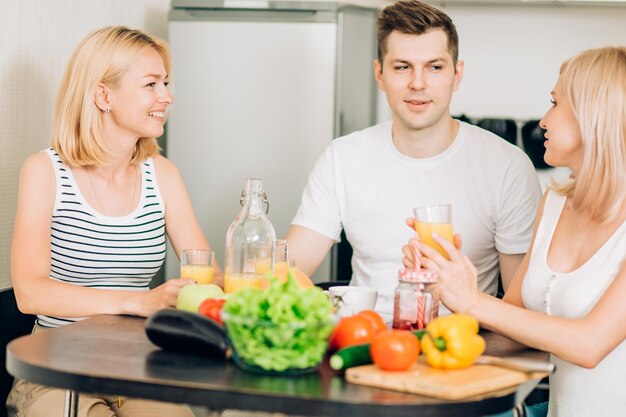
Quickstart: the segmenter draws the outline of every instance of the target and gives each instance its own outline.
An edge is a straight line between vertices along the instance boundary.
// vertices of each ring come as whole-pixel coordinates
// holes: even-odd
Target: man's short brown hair
[[[448,40],[448,49],[455,65],[458,59],[458,35],[454,24],[449,16],[439,9],[418,0],[401,0],[383,9],[378,18],[377,23],[378,55],[378,59],[382,67],[383,59],[387,52],[387,40],[390,34],[394,31],[409,34],[421,35],[433,29],[442,29],[447,36]]]

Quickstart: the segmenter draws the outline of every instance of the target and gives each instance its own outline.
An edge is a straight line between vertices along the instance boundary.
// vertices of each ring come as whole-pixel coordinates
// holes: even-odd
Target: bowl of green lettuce
[[[336,321],[331,302],[319,287],[301,289],[291,274],[286,282],[282,283],[277,279],[270,279],[270,284],[267,290],[251,288],[241,290],[231,295],[224,307],[223,317],[232,349],[234,362],[244,370],[266,374],[297,375],[315,371],[321,363],[327,350],[329,339]]]

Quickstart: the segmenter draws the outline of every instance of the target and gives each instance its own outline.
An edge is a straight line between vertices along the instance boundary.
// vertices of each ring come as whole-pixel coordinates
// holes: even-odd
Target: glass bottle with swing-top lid
[[[260,179],[248,178],[241,196],[242,209],[228,229],[226,237],[225,284],[225,293],[232,293],[244,288],[265,288],[267,284],[266,274],[273,271],[274,264],[276,237],[274,229],[266,214],[269,209],[269,204]]]

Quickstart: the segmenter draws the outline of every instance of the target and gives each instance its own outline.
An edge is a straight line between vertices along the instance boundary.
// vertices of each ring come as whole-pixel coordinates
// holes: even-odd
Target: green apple
[[[193,312],[197,312],[200,304],[205,300],[209,298],[214,298],[218,299],[225,298],[225,295],[222,289],[218,286],[214,284],[190,284],[181,288],[178,294],[176,308],[179,309]]]

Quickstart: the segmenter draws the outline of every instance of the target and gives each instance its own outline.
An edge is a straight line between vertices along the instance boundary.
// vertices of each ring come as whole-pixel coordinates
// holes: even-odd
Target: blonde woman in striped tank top
[[[149,288],[150,281],[164,261],[166,233],[177,254],[183,248],[210,248],[199,226],[180,174],[175,165],[160,155],[156,139],[163,134],[166,117],[174,98],[169,90],[170,55],[166,43],[139,31],[121,27],[108,27],[90,33],[78,46],[64,74],[56,103],[52,147],[28,158],[22,168],[12,250],[12,279],[19,308],[22,312],[38,315],[34,331],[40,331],[98,314],[128,314],[146,317],[162,308],[174,307],[179,289],[194,282],[188,279],[172,279],[153,289]],[[79,400],[79,416],[193,416],[189,407],[151,401],[80,395]],[[64,391],[17,381],[8,399],[9,415],[38,417],[57,409],[60,415],[64,402]]]

